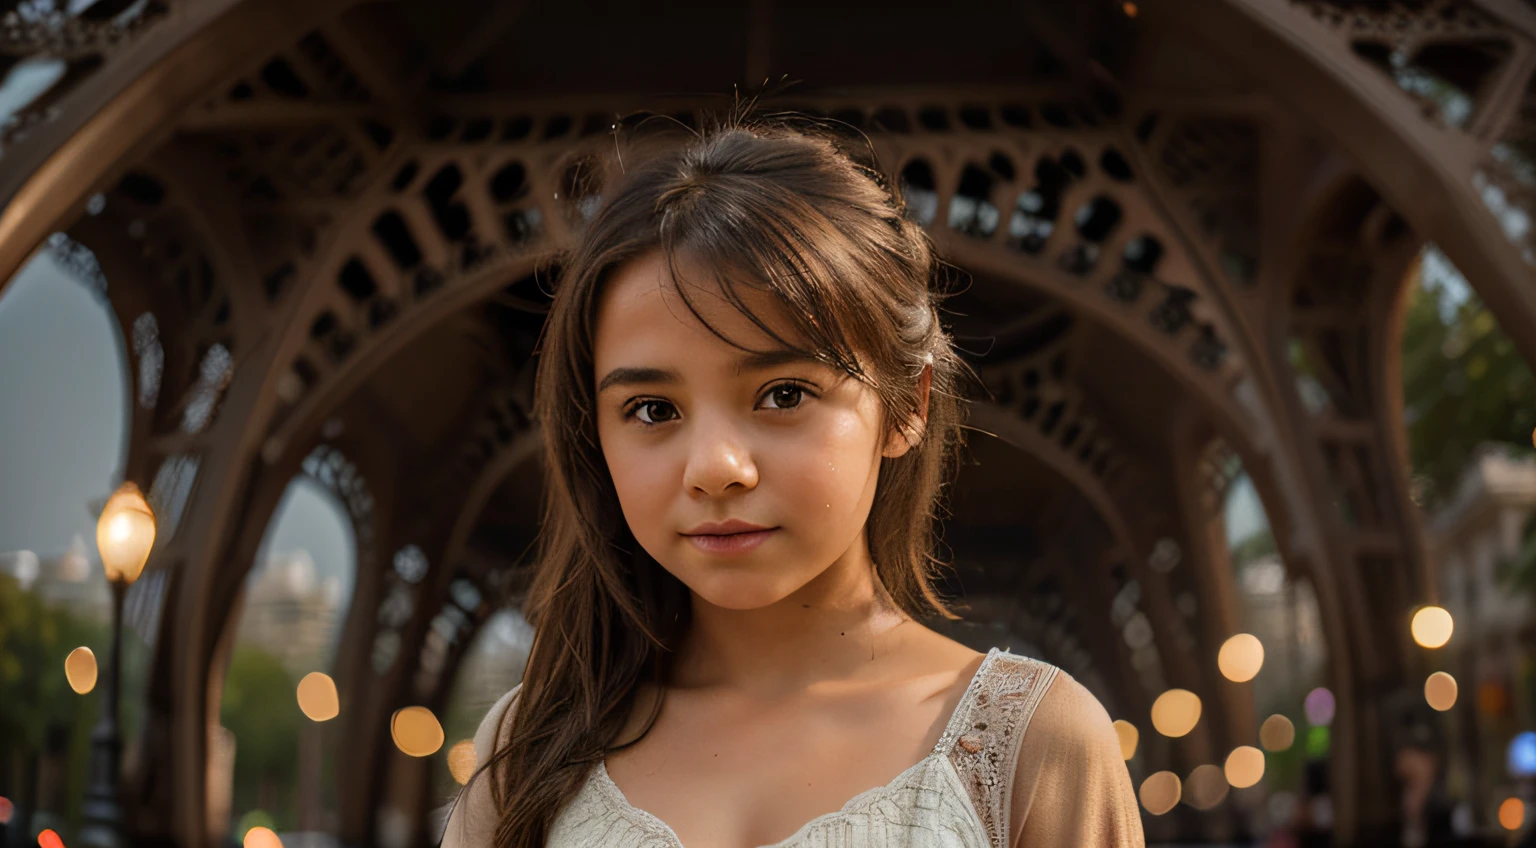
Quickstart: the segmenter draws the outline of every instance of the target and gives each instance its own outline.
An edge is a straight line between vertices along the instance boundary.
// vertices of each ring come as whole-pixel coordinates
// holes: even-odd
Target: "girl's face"
[[[904,454],[909,445],[898,432],[884,433],[879,398],[865,384],[827,366],[783,350],[721,296],[708,271],[679,260],[691,301],[709,324],[743,347],[772,354],[750,354],[716,337],[684,305],[659,251],[651,251],[614,269],[600,300],[594,339],[597,432],[628,526],[646,551],[704,601],[728,609],[756,609],[786,599],[845,555],[863,556],[865,526],[876,488],[880,457]],[[743,286],[738,289],[752,312],[788,340],[796,337],[773,296]]]

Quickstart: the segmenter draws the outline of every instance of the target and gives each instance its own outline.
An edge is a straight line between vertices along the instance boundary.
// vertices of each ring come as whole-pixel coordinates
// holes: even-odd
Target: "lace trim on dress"
[[[860,793],[839,809],[808,821],[789,837],[766,848],[829,848],[833,846],[954,845],[1007,848],[1011,786],[1020,743],[1035,709],[1056,675],[1055,667],[993,648],[982,661],[932,751],[889,783]],[[583,789],[559,818],[551,834],[551,845],[617,848],[683,848],[675,832],[661,819],[630,804],[600,760]]]
[[[1002,653],[988,655],[986,674],[982,675],[981,684],[968,692],[958,711],[966,716],[966,721],[959,725],[954,739],[947,740],[949,760],[969,796],[994,848],[1008,848],[1011,789],[1022,738],[1036,709],[1056,675],[1056,667],[1024,657]]]

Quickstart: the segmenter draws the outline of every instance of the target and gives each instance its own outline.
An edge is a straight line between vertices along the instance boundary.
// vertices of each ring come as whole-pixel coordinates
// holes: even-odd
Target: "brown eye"
[[[646,401],[636,405],[631,414],[643,423],[652,425],[674,420],[677,416],[677,409],[671,404],[664,401]]]
[[[801,386],[791,383],[787,383],[772,387],[764,397],[764,408],[787,409],[797,407],[801,402],[806,390]]]

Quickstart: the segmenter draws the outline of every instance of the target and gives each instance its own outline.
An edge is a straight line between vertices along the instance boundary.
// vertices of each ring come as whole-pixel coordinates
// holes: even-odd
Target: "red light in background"
[[[12,819],[14,812],[14,804],[7,798],[0,795],[0,825],[8,824]]]
[[[50,829],[45,829],[38,834],[38,843],[41,848],[65,848],[63,841],[57,833]]]

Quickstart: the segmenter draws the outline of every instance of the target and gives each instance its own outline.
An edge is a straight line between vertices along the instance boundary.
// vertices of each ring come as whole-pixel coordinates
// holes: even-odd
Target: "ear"
[[[916,415],[905,426],[894,429],[888,436],[881,456],[888,458],[896,458],[904,455],[912,448],[920,443],[925,434],[929,408],[929,401],[932,378],[932,364],[926,364],[919,377],[918,388],[918,407]]]

